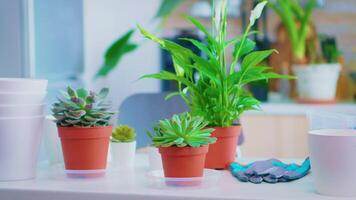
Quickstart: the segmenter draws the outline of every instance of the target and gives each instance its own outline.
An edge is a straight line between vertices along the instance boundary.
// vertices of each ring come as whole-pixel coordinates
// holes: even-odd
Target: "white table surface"
[[[162,200],[180,199],[188,200],[192,199],[196,200],[200,199],[204,200],[215,199],[234,199],[238,200],[261,199],[285,200],[290,199],[327,200],[356,199],[354,198],[337,198],[318,195],[314,190],[311,174],[299,180],[288,183],[269,184],[265,183],[259,184],[243,183],[238,181],[227,171],[221,171],[221,175],[213,186],[204,186],[200,188],[186,188],[166,187],[160,188],[152,187],[149,180],[146,175],[148,171],[148,158],[146,154],[138,154],[136,158],[136,166],[134,171],[125,171],[109,170],[105,177],[94,179],[74,179],[67,178],[59,167],[49,170],[46,168],[39,168],[37,178],[33,180],[10,182],[0,182],[0,199],[3,200],[115,200],[130,200],[128,199],[136,200],[140,199],[149,200],[153,199]]]

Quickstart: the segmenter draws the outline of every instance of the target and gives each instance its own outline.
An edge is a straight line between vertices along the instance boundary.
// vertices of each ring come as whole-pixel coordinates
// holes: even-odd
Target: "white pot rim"
[[[15,108],[20,107],[20,108],[27,107],[43,107],[47,106],[47,103],[42,103],[38,104],[0,104],[0,108],[13,108],[17,107]]]
[[[43,82],[48,82],[48,80],[46,79],[41,79],[25,78],[0,78],[0,83],[3,82],[40,82],[38,83]]]
[[[309,135],[317,136],[322,137],[343,137],[356,138],[356,130],[354,129],[323,129],[319,130],[315,130],[309,131]]]
[[[0,117],[0,121],[13,120],[18,120],[29,119],[27,120],[34,119],[45,118],[45,115],[36,115],[36,116],[20,117]]]
[[[30,95],[28,96],[37,95],[47,95],[47,94],[46,90],[45,92],[0,92],[0,95],[10,95],[12,96],[17,95],[21,96],[20,95],[24,96],[22,95]]]

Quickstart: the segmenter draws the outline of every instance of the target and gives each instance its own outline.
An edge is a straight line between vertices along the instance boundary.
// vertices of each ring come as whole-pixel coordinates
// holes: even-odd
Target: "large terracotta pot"
[[[212,132],[211,137],[213,137],[217,138],[217,139],[216,143],[212,144],[210,144],[208,153],[206,156],[205,166],[206,168],[217,169],[227,169],[229,165],[229,164],[235,161],[236,152],[236,148],[238,143],[238,140],[241,130],[240,126],[233,126],[229,127],[213,127],[216,131]]]
[[[190,177],[202,177],[204,168],[205,158],[208,151],[209,145],[207,145],[200,147],[196,148],[190,147],[159,147],[159,151],[161,155],[164,172],[165,177],[173,177],[177,178]]]
[[[110,137],[112,133],[112,126],[108,126],[104,127],[92,127],[88,128],[66,127],[58,127],[59,136],[61,140],[62,148],[65,164],[65,168],[68,170],[92,170],[105,169],[107,164],[107,157]]]

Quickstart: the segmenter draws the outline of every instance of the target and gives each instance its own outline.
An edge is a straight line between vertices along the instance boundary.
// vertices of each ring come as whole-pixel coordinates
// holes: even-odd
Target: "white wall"
[[[159,47],[151,42],[141,42],[145,40],[137,32],[134,36],[134,41],[138,41],[142,44],[138,50],[122,59],[121,64],[107,77],[103,79],[99,79],[94,82],[93,77],[103,62],[103,55],[108,46],[120,36],[131,28],[136,28],[136,24],[139,24],[150,30],[154,28],[152,21],[154,15],[159,6],[160,0],[99,0],[84,0],[84,30],[85,62],[85,68],[84,79],[89,87],[97,90],[101,87],[108,87],[112,90],[109,97],[113,103],[114,109],[117,109],[121,102],[127,97],[135,93],[148,92],[157,92],[160,88],[159,81],[155,80],[142,80],[136,81],[138,78],[147,73],[153,73],[159,71]]]

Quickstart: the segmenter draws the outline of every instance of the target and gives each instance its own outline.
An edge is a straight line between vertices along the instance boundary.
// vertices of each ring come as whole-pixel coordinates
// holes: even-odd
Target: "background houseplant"
[[[154,128],[153,134],[148,132],[149,137],[152,139],[154,146],[158,147],[161,155],[165,177],[199,177],[203,176],[203,172],[205,160],[205,156],[208,151],[209,144],[216,142],[216,138],[209,137],[214,129],[206,128],[207,124],[202,117],[196,116],[192,116],[188,113],[183,113],[178,115],[174,115],[171,119],[165,119],[160,121]]]
[[[145,75],[144,78],[155,78],[165,80],[174,80],[178,82],[179,90],[167,96],[167,99],[175,95],[180,95],[190,108],[194,116],[202,116],[209,126],[216,128],[212,135],[218,138],[217,143],[211,145],[207,157],[206,167],[211,168],[225,168],[229,163],[234,161],[235,156],[236,144],[240,131],[240,127],[233,124],[240,116],[245,111],[258,108],[260,102],[253,97],[245,90],[244,86],[251,82],[276,78],[291,78],[288,76],[280,75],[270,71],[270,67],[259,64],[274,52],[274,50],[254,51],[255,43],[247,37],[255,32],[250,31],[257,18],[259,18],[264,7],[267,2],[259,3],[251,13],[250,22],[246,30],[242,36],[238,36],[230,40],[226,39],[227,22],[226,1],[212,1],[214,14],[212,18],[212,31],[210,32],[195,18],[189,16],[185,17],[200,30],[204,33],[207,39],[206,43],[187,38],[181,38],[191,42],[207,55],[206,59],[198,56],[190,50],[170,41],[160,39],[149,33],[141,27],[139,27],[142,34],[149,39],[157,43],[171,54],[174,63],[175,73],[164,71],[154,74]],[[227,53],[226,48],[233,47],[232,60],[229,65],[226,57]],[[241,64],[239,69],[234,68],[240,60]],[[195,70],[199,78],[193,75]],[[220,2],[216,9],[216,2]]]
[[[335,59],[325,59],[326,63],[314,62],[316,61],[315,57],[318,53],[318,40],[315,28],[311,21],[313,11],[316,6],[316,0],[308,0],[304,6],[302,5],[301,1],[297,0],[286,1],[284,0],[278,0],[274,1],[269,1],[269,5],[281,19],[283,25],[287,32],[292,51],[293,67],[294,72],[298,78],[297,84],[298,96],[299,101],[309,103],[324,103],[333,102],[335,99],[336,87],[340,69],[340,66]]]
[[[123,168],[128,168],[133,167],[136,149],[136,133],[134,129],[126,125],[120,125],[113,130],[111,142],[111,146],[112,162],[114,167]]]
[[[97,170],[101,171],[106,168],[107,156],[109,142],[112,131],[112,127],[110,124],[110,119],[114,113],[110,111],[110,104],[104,101],[109,91],[107,88],[102,89],[98,94],[92,91],[88,91],[82,88],[74,90],[70,87],[67,88],[67,93],[63,93],[61,97],[58,98],[58,102],[54,103],[52,108],[53,116],[55,117],[63,152],[65,164],[65,168],[68,170]]]

